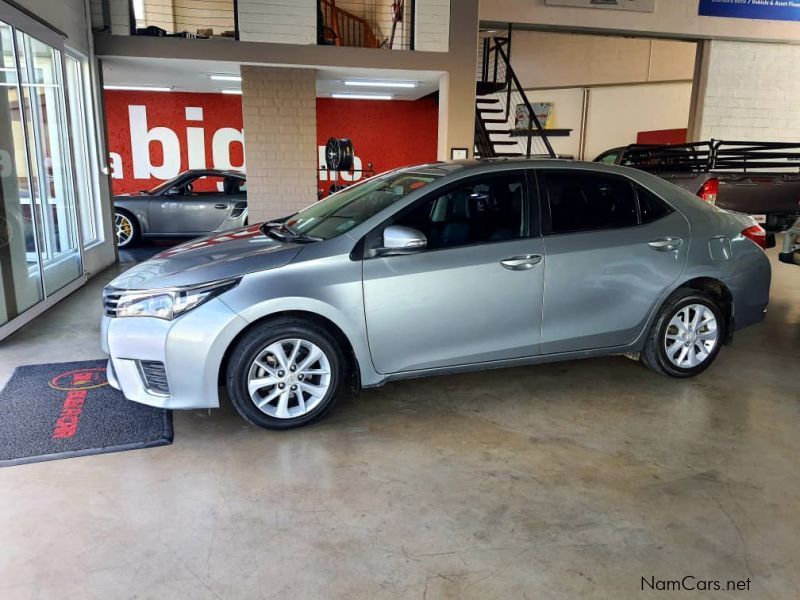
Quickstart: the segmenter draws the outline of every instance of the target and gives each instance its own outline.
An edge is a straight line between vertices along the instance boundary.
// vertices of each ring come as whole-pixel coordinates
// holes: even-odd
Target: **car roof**
[[[537,169],[570,168],[599,172],[618,173],[624,173],[630,176],[633,172],[637,173],[640,171],[624,167],[587,161],[579,161],[572,159],[567,159],[510,157],[512,158],[494,158],[436,162],[407,167],[401,170],[411,172],[436,175],[441,177],[449,175],[466,175],[472,172],[476,174],[487,172],[520,169]]]
[[[246,178],[245,173],[240,171],[229,169],[230,170],[216,169],[190,169],[185,171],[180,175],[209,175],[230,176],[242,178]]]

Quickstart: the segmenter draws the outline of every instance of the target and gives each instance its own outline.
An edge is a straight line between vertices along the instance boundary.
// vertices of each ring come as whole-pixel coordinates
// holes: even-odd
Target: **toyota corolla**
[[[608,355],[632,355],[658,373],[678,378],[694,376],[709,367],[737,330],[762,320],[768,303],[771,274],[764,231],[750,217],[726,212],[657,177],[624,167],[549,160],[440,162],[392,171],[346,189],[286,219],[203,238],[174,247],[118,276],[105,290],[102,343],[109,355],[108,380],[132,401],[172,409],[218,407],[221,384],[240,416],[267,429],[304,425],[324,415],[349,383],[368,388],[398,379]]]

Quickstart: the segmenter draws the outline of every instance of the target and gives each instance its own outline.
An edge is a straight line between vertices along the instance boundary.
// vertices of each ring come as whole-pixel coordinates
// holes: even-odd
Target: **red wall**
[[[664,130],[642,131],[637,134],[637,144],[685,144],[687,141],[688,130],[684,128],[682,129],[670,129]]]
[[[207,93],[165,93],[118,91],[105,91],[105,97],[109,150],[112,154],[113,182],[114,193],[119,194],[153,187],[174,171],[190,168],[190,146],[194,168],[241,168],[243,161],[243,147],[234,134],[242,130],[241,97]],[[319,146],[323,146],[329,137],[348,137],[353,141],[356,157],[361,161],[364,171],[371,162],[378,173],[401,166],[436,160],[438,110],[435,100],[428,98],[415,101],[389,101],[345,100],[321,98],[317,100],[317,138]],[[362,174],[358,172],[340,175],[339,181],[358,180]],[[320,188],[327,190],[330,183],[324,173]],[[197,110],[187,112],[188,106],[203,110],[201,121]],[[147,159],[157,173],[151,175]],[[134,161],[139,171],[137,178],[134,173]],[[203,135],[204,143],[198,143],[199,135]],[[167,167],[159,171],[167,158]],[[214,151],[216,137],[217,161]],[[131,107],[135,116],[132,124]],[[186,128],[195,128],[190,134]]]

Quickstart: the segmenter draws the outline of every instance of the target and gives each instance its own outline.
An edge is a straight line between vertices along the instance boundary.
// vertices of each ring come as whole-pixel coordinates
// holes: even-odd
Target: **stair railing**
[[[527,120],[527,126],[524,133],[525,139],[525,156],[529,158],[532,154],[534,137],[540,138],[546,154],[553,158],[557,157],[543,127],[510,63],[510,37],[484,38],[482,51],[483,57],[480,77],[483,83],[498,84],[503,86],[501,90],[505,96],[504,109],[505,120],[509,121],[512,116],[512,105],[514,109],[515,131],[516,125],[517,106],[523,106],[523,112]],[[513,133],[520,134],[519,130]]]
[[[379,48],[381,45],[369,24],[366,20],[336,6],[336,0],[318,0],[323,14],[323,23],[332,30],[335,36],[335,46],[350,46],[372,48]]]

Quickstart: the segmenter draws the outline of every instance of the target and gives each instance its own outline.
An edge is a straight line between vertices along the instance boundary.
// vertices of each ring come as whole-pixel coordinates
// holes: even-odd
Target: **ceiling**
[[[170,87],[173,91],[188,92],[220,92],[227,89],[238,89],[240,84],[236,82],[211,80],[209,74],[239,75],[239,64],[225,61],[214,61],[117,57],[107,57],[102,60],[104,85],[116,85],[150,87]],[[415,100],[438,90],[439,73],[430,71],[414,71],[319,67],[317,71],[317,97],[327,97],[334,93],[363,94],[390,94],[394,100]],[[383,82],[416,82],[416,87],[410,88],[357,87],[345,86],[344,80]]]

